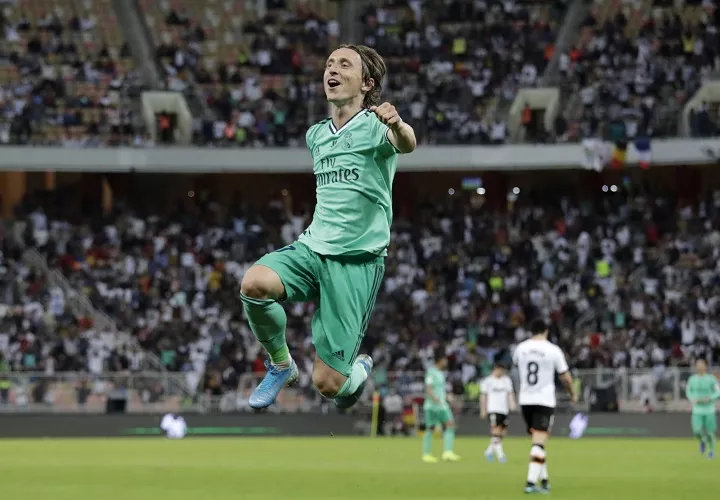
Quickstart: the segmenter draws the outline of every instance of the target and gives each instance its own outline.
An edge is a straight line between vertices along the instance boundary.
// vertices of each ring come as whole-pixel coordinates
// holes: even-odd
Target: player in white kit
[[[491,433],[491,441],[485,452],[485,456],[488,461],[492,461],[495,456],[501,464],[506,460],[502,444],[509,422],[508,417],[510,412],[515,410],[515,401],[513,384],[507,373],[507,368],[501,362],[496,362],[491,375],[482,380],[481,384],[480,407],[481,418],[489,420]]]
[[[550,489],[547,470],[545,446],[552,428],[556,404],[555,377],[557,373],[570,395],[573,404],[577,397],[573,389],[572,378],[564,355],[560,348],[548,340],[548,327],[543,320],[534,320],[531,327],[532,337],[518,345],[513,354],[513,363],[518,367],[520,386],[518,399],[528,432],[532,437],[532,444],[530,454],[530,462],[525,493],[547,493]]]

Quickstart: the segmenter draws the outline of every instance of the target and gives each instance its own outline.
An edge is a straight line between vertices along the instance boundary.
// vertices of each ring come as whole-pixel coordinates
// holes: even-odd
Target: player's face
[[[362,73],[362,62],[359,54],[352,49],[342,48],[333,52],[328,58],[324,74],[324,87],[328,102],[337,103],[347,102],[355,98],[362,96],[362,92],[367,92],[370,88],[363,84]]]
[[[707,365],[705,361],[703,360],[697,360],[696,363],[696,368],[697,372],[701,374],[705,374],[707,370]]]
[[[438,369],[439,369],[443,370],[447,368],[448,364],[448,359],[445,357],[444,357],[439,360],[438,359],[437,365]]]

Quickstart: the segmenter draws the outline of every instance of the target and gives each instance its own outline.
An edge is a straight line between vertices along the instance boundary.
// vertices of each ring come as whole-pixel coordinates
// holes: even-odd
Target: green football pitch
[[[420,460],[420,438],[190,438],[174,441],[159,438],[10,440],[0,441],[0,500],[203,500],[352,499],[375,500],[424,499],[497,499],[522,498],[529,446],[527,439],[507,440],[508,464],[486,463],[483,457],[487,439],[458,438],[455,449],[464,459],[458,463],[423,464]],[[701,457],[692,439],[676,440],[589,438],[576,441],[558,438],[548,445],[548,464],[552,486],[551,498],[579,500],[671,500],[720,498],[720,462]],[[437,438],[434,450],[439,451],[441,444]]]

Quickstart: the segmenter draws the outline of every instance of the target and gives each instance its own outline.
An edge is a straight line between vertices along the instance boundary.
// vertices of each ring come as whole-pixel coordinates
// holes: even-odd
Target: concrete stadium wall
[[[189,428],[189,436],[339,436],[366,435],[370,427],[366,419],[349,415],[315,415],[236,414],[201,415],[188,414],[186,418]],[[47,415],[6,415],[0,415],[0,438],[61,437],[97,437],[160,436],[160,415],[67,415],[63,414]],[[586,436],[625,437],[686,437],[690,435],[690,418],[688,414],[605,414],[591,414]],[[465,436],[488,435],[487,423],[477,417],[461,416],[458,421],[458,433]],[[509,434],[515,436],[525,436],[525,430],[521,415],[511,415]],[[554,429],[555,436],[567,435],[571,414],[557,416]]]

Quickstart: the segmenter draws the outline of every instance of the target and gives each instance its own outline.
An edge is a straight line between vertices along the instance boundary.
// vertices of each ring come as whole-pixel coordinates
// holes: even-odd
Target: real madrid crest
[[[352,148],[353,144],[352,136],[350,132],[349,132],[344,135],[344,136],[342,140],[342,145],[345,150],[348,150]]]

